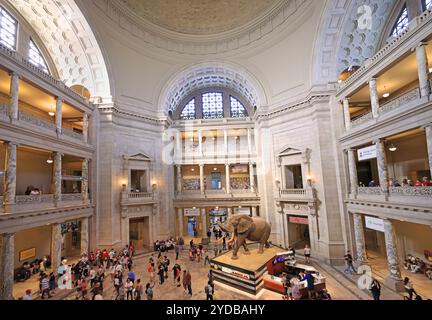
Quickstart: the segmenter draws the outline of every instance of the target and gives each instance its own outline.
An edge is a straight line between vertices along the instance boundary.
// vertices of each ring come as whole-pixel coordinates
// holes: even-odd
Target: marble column
[[[252,206],[252,216],[255,217],[257,216],[257,207],[256,206]]]
[[[14,250],[15,234],[1,234],[0,237],[0,300],[13,300],[14,271]]]
[[[431,177],[432,175],[432,124],[429,125],[425,127],[425,131],[427,146],[428,153],[429,169],[431,173]]]
[[[349,101],[346,97],[343,101],[343,110],[345,126],[346,131],[349,131],[351,128],[351,118],[349,110]]]
[[[10,76],[11,76],[10,85],[10,105],[9,116],[11,120],[17,120],[19,111],[18,113],[19,107],[18,109],[19,101],[19,81],[20,77],[17,73],[13,72]]]
[[[62,97],[57,97],[56,102],[56,112],[55,116],[56,128],[57,134],[61,134],[62,132],[62,106],[63,102]]]
[[[205,193],[204,176],[204,164],[200,164],[199,166],[200,174],[200,190],[201,194],[204,194]]]
[[[251,155],[252,153],[252,139],[251,130],[249,127],[247,130],[248,147],[248,154]]]
[[[182,180],[181,165],[177,165],[176,168],[177,173],[176,171],[177,192],[180,193],[182,192]]]
[[[177,211],[178,219],[178,237],[183,237],[183,228],[184,230],[183,223],[183,210],[182,208],[178,208],[178,213]]]
[[[54,164],[53,173],[53,188],[54,200],[57,206],[60,201],[61,201],[62,189],[62,154],[58,152],[54,152],[54,161],[53,166]]]
[[[202,131],[200,128],[198,131],[198,135],[199,151],[199,155],[201,156],[203,155],[203,151],[202,140],[203,140],[202,135]]]
[[[384,194],[388,194],[389,190],[389,186],[388,184],[389,180],[387,164],[387,160],[384,140],[381,139],[376,142],[376,148],[377,162],[378,170],[379,182],[381,190]]]
[[[420,45],[416,47],[416,56],[418,72],[420,90],[421,94],[421,97],[428,97],[431,93],[431,89],[429,79],[429,67],[426,50],[427,43],[423,41]]]
[[[364,228],[363,227],[362,216],[359,214],[355,213],[353,214],[354,230],[355,242],[357,258],[356,260],[358,264],[359,265],[360,265],[364,264],[367,260],[366,252],[365,247]]]
[[[202,239],[204,243],[207,243],[208,238],[207,235],[207,218],[206,209],[204,208],[200,208],[201,212],[202,230]]]
[[[88,199],[88,172],[89,160],[87,159],[83,159],[82,162],[82,174],[81,189],[82,199],[83,201],[87,201]]]
[[[225,164],[226,180],[226,193],[229,194],[231,193],[230,178],[230,164]]]
[[[348,164],[349,170],[350,186],[351,194],[355,196],[357,194],[358,186],[358,182],[357,167],[355,151],[354,149],[348,149],[347,154],[348,152]]]
[[[226,156],[228,153],[228,133],[226,129],[224,129],[224,150]]]
[[[81,246],[80,245],[81,251],[81,253],[88,253],[89,251],[89,218],[85,218],[81,220],[81,230],[80,234],[81,238],[80,240]]]
[[[88,143],[89,124],[89,118],[88,114],[84,112],[83,115],[83,130],[82,128],[83,135],[83,139],[85,143]]]
[[[16,190],[16,182],[17,176],[16,178],[17,156],[17,144],[10,142],[6,142],[6,169],[4,191],[4,200],[6,212],[8,212],[13,209],[8,206],[12,206],[15,204]]]
[[[386,246],[387,257],[389,272],[389,277],[394,280],[401,280],[401,273],[400,269],[398,255],[397,257],[396,239],[392,222],[385,218],[384,223],[385,242]]]
[[[255,192],[255,182],[254,169],[254,165],[252,162],[250,163],[249,164],[250,187],[252,192]]]
[[[176,158],[181,158],[181,149],[182,151],[181,140],[180,131],[176,131]]]
[[[227,208],[228,213],[228,217],[232,216],[233,214],[233,209],[230,207]]]
[[[373,117],[374,119],[378,118],[379,112],[379,98],[377,90],[377,86],[376,79],[374,78],[369,81],[370,96],[371,100],[371,105]]]
[[[62,246],[63,238],[61,232],[61,224],[57,223],[52,225],[51,249],[51,255],[53,272],[57,273],[58,268],[61,263],[61,258]]]

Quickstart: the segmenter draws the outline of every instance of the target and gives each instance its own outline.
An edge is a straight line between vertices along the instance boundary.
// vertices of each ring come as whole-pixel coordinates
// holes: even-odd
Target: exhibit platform
[[[210,261],[210,266],[213,271],[213,276],[214,280],[236,288],[251,294],[256,295],[264,287],[263,278],[267,271],[267,263],[271,260],[284,249],[273,245],[269,248],[264,248],[264,253],[260,254],[258,253],[259,245],[258,243],[247,244],[250,254],[245,254],[244,249],[240,248],[238,254],[238,259],[235,260],[231,259],[232,255],[232,250],[226,252],[216,257]]]

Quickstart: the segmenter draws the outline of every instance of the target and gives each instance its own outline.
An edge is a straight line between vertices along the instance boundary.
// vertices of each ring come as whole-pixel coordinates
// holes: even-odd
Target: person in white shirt
[[[31,289],[27,289],[26,292],[27,293],[23,296],[22,300],[33,300],[32,291]]]
[[[309,245],[305,245],[304,251],[305,261],[308,264],[310,264],[311,249],[310,249]]]

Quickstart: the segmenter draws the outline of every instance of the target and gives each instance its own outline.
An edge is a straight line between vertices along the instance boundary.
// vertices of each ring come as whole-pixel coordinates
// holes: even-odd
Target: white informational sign
[[[248,207],[246,208],[234,208],[234,214],[245,215],[250,215],[251,211],[249,210],[252,210]]]
[[[384,232],[384,222],[382,219],[366,216],[365,215],[365,220],[366,228],[382,232]]]
[[[371,146],[357,150],[358,156],[358,160],[361,161],[376,158],[377,156],[376,149],[376,145],[373,145]]]
[[[250,280],[250,276],[247,274],[237,271],[227,268],[222,266],[222,271],[226,273],[230,274],[236,277],[246,280]]]
[[[199,209],[188,208],[186,209],[185,210],[185,216],[199,216],[200,214],[200,213]]]

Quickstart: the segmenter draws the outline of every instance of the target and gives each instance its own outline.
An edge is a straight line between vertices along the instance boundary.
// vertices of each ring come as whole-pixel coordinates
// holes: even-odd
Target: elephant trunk
[[[227,233],[231,233],[229,234],[233,233],[233,229],[226,225],[224,225],[218,221],[217,223],[221,230]]]

